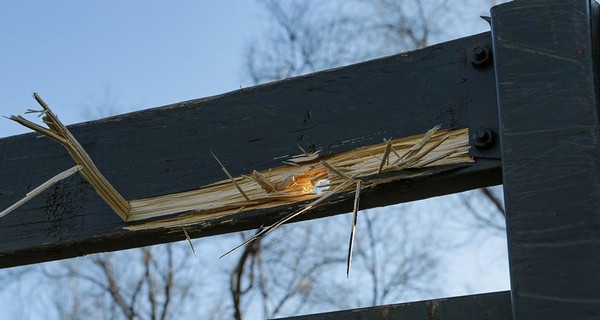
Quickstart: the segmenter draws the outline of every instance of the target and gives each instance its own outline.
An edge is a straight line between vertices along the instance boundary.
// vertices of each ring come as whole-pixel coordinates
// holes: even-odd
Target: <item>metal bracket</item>
[[[470,155],[477,158],[487,158],[500,159],[499,126],[494,65],[493,62],[493,51],[490,38],[485,38],[474,44],[466,49],[466,58],[467,56],[466,70],[468,89],[468,98],[467,102],[468,118],[468,123],[470,138]]]

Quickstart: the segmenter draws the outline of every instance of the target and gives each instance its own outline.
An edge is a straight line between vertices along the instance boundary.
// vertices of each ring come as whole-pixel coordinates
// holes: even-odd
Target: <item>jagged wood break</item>
[[[474,161],[468,155],[468,129],[448,130],[440,130],[436,127],[426,134],[392,140],[388,142],[368,146],[291,165],[287,164],[261,172],[254,171],[251,175],[233,178],[250,200],[246,200],[244,196],[229,179],[186,192],[130,201],[130,221],[161,217],[166,218],[158,220],[126,227],[131,230],[138,230],[161,227],[176,227],[182,224],[187,225],[218,218],[242,211],[274,207],[297,202],[314,201],[335,193],[350,192],[355,189],[356,179],[363,180],[362,189],[371,188],[379,184],[410,178],[431,173],[427,169]],[[383,162],[386,148],[391,150]],[[186,212],[179,215],[172,215],[179,212]]]
[[[48,128],[43,127],[18,116],[12,116],[11,119],[63,145],[80,168],[79,171],[98,193],[123,220],[128,222],[139,221],[124,227],[131,230],[139,230],[190,225],[248,210],[267,208],[300,202],[308,203],[303,209],[292,214],[277,223],[275,227],[318,205],[335,194],[351,192],[356,189],[357,181],[361,180],[360,189],[372,188],[376,185],[452,169],[452,165],[469,163],[475,161],[468,156],[469,142],[468,129],[441,130],[438,126],[423,134],[391,140],[386,140],[382,143],[363,147],[345,152],[319,157],[318,152],[311,153],[301,150],[302,154],[293,157],[278,167],[263,171],[235,177],[229,175],[227,179],[190,191],[126,201],[103,176],[83,148],[38,95],[34,93],[34,98],[44,108],[40,112]],[[226,174],[225,164],[221,164]]]
[[[100,172],[87,153],[67,128],[50,109],[37,93],[33,93],[33,97],[43,109],[41,110],[28,110],[28,113],[38,113],[42,115],[42,120],[49,128],[45,128],[26,119],[21,116],[12,116],[9,118],[49,138],[65,147],[70,155],[77,164],[82,168],[78,170],[86,180],[93,186],[96,191],[111,208],[125,221],[128,219],[130,210],[128,201],[123,198],[120,194],[106,179]]]

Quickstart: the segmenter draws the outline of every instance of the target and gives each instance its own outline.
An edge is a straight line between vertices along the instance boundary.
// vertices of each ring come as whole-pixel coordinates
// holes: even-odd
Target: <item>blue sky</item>
[[[177,102],[231,91],[245,85],[242,70],[244,50],[249,43],[264,33],[266,16],[255,1],[201,1],[183,0],[172,2],[152,0],[54,1],[26,1],[8,0],[0,2],[0,115],[17,114],[34,105],[31,93],[37,91],[66,124],[81,122],[94,116],[93,110],[109,101],[115,111],[123,112],[160,106]],[[487,30],[486,25],[478,16],[488,5],[468,5],[461,2],[466,20],[448,22],[447,28],[453,31],[445,34],[457,37]],[[6,120],[0,120],[0,137],[27,132],[25,128]],[[448,39],[433,39],[436,43]]]
[[[153,107],[234,90],[243,84],[241,70],[244,48],[262,29],[260,8],[254,1],[178,1],[177,5],[163,1],[107,1],[3,1],[0,6],[0,115],[20,113],[27,107],[35,106],[30,94],[35,90],[50,104],[66,124],[80,122],[87,116],[85,109],[95,108],[109,98],[122,111]],[[1,120],[0,125],[0,136],[7,136],[27,131],[16,124]]]

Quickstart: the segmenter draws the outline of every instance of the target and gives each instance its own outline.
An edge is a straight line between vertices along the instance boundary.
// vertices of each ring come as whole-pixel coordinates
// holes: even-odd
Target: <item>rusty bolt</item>
[[[476,67],[482,67],[489,63],[491,59],[491,54],[489,50],[485,47],[475,47],[472,52],[471,55],[470,60],[471,58],[471,63]]]
[[[480,149],[484,149],[488,147],[492,144],[493,140],[493,135],[490,129],[488,128],[481,128],[481,127],[476,130],[477,131],[473,134],[472,139],[474,146]]]

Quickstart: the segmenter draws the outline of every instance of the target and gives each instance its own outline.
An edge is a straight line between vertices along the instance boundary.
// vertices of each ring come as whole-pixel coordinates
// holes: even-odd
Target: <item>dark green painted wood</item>
[[[439,299],[391,305],[380,306],[318,314],[284,318],[287,320],[336,320],[340,319],[355,320],[383,320],[387,319],[410,320],[512,320],[512,309],[509,291],[490,293]]]

